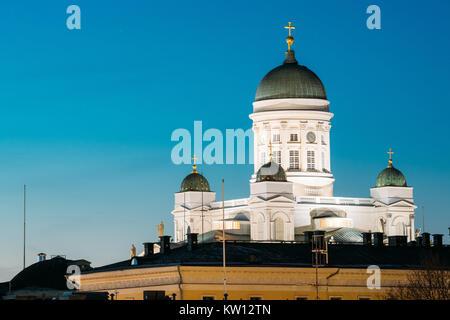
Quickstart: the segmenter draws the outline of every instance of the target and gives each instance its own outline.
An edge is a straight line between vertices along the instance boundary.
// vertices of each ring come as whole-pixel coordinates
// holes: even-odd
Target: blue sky
[[[191,171],[190,165],[173,165],[169,155],[175,143],[170,141],[171,132],[179,127],[193,130],[194,120],[202,120],[204,129],[250,128],[251,105],[258,83],[269,70],[283,62],[286,32],[283,28],[290,19],[296,27],[294,47],[298,61],[313,70],[325,84],[333,113],[331,137],[331,165],[335,179],[335,195],[367,197],[377,175],[387,164],[387,149],[394,150],[394,165],[405,174],[408,184],[414,187],[416,205],[425,207],[427,232],[448,234],[449,218],[446,202],[450,189],[448,117],[450,55],[448,14],[450,5],[448,1],[298,1],[80,1],[18,1],[0,3],[0,281],[7,281],[22,268],[23,184],[28,185],[28,264],[35,262],[37,253],[63,254],[72,259],[85,258],[97,266],[127,258],[133,242],[140,252],[143,242],[156,240],[156,224],[165,221],[167,233],[172,234],[173,193],[177,191],[184,176]],[[220,191],[222,177],[226,182],[226,198],[247,197],[251,165],[202,165],[200,169],[208,179],[213,190]],[[381,7],[382,30],[367,30],[365,9],[373,3]],[[67,30],[65,9],[73,3],[81,7],[81,30]],[[416,226],[421,227],[422,213],[418,208]]]

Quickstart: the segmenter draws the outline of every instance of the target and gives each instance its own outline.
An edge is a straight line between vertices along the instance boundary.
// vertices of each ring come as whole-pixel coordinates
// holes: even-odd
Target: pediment
[[[283,195],[273,195],[275,196],[266,197],[268,198],[261,196],[252,196],[249,200],[249,205],[252,204],[269,202],[278,203],[295,203],[295,200]]]
[[[384,203],[378,200],[374,201],[373,205],[377,207],[403,207],[418,208],[412,202],[405,200],[399,200],[389,204]]]
[[[188,209],[187,207],[187,210],[190,210],[191,213],[201,213],[203,210],[203,212],[211,210],[211,207],[206,205],[200,206],[202,205],[192,208]]]

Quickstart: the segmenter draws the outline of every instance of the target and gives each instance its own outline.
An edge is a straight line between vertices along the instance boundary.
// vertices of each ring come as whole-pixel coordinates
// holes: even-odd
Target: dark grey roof
[[[406,180],[402,172],[399,170],[395,168],[394,168],[391,163],[388,167],[381,171],[377,177],[376,182],[376,187],[383,187],[387,186],[400,187],[407,187]]]
[[[296,98],[304,98],[327,99],[325,89],[321,81],[317,75],[306,67],[298,64],[294,56],[294,51],[289,51],[287,54],[287,58],[283,65],[277,67],[269,72],[261,81],[257,89],[255,97],[255,101],[259,101],[273,99]]]
[[[65,276],[69,265],[77,265],[80,267],[81,271],[90,269],[90,262],[83,260],[68,260],[59,256],[57,256],[51,259],[35,263],[29,266],[17,274],[11,281],[11,290],[18,290],[26,288],[33,288],[67,290],[66,280]]]
[[[433,247],[429,248],[419,247],[381,247],[357,245],[348,245],[337,244],[329,246],[329,267],[366,267],[370,265],[377,265],[381,268],[405,269],[420,266],[422,261],[431,254],[438,255],[445,266],[450,266],[450,252],[449,247]],[[227,242],[226,249],[227,266],[262,266],[311,267],[311,245],[304,243],[266,243],[244,242]],[[92,269],[86,273],[112,270],[173,265],[210,266],[222,266],[222,242],[212,242],[198,244],[194,250],[190,251],[184,246],[173,249],[167,254],[157,254],[146,257],[137,257],[138,266],[131,266],[128,260]]]
[[[363,237],[362,232],[356,229],[352,228],[341,228],[334,232],[330,233],[333,237],[334,241],[342,243],[347,243],[351,242],[362,243],[363,241]]]
[[[210,192],[210,188],[209,183],[205,177],[196,171],[190,174],[183,179],[180,189],[180,192],[191,191],[201,191]]]
[[[271,160],[270,161],[260,167],[261,168],[257,171],[256,178],[256,182],[274,181],[285,182],[287,181],[286,175],[284,170],[281,165]]]

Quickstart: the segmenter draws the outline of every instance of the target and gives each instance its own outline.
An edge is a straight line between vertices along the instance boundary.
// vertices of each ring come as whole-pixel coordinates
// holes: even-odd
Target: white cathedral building
[[[224,222],[222,218],[222,200],[217,201],[215,192],[210,191],[208,180],[197,172],[195,162],[192,173],[183,180],[179,192],[175,193],[174,218],[174,238],[175,242],[184,241],[187,233],[199,233],[199,241],[219,240],[222,236],[222,227],[226,229],[226,238],[235,240],[288,241],[302,240],[305,231],[323,230],[333,240],[347,242],[362,242],[362,232],[383,232],[386,236],[399,235],[407,236],[408,241],[415,240],[413,187],[407,186],[404,175],[392,165],[391,151],[388,166],[376,178],[376,187],[370,188],[370,198],[335,197],[333,193],[334,178],[331,170],[330,151],[330,135],[332,114],[323,83],[308,67],[299,65],[291,48],[293,37],[287,37],[288,49],[284,63],[270,71],[262,80],[257,88],[252,114],[254,141],[254,172],[250,180],[250,197],[224,201]]]

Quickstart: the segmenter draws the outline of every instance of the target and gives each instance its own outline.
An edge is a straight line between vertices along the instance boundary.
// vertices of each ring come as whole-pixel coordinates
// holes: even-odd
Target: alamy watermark
[[[71,15],[66,19],[66,25],[69,30],[77,29],[77,30],[81,29],[81,10],[79,6],[77,5],[71,5],[67,7],[66,12],[66,13]]]
[[[369,30],[377,29],[381,29],[381,10],[379,6],[375,5],[371,5],[367,8],[366,13],[368,14],[372,14],[367,18],[366,25]]]
[[[77,265],[70,265],[67,267],[66,274],[68,275],[66,278],[66,285],[69,290],[80,289],[80,284],[81,284],[80,280],[80,276],[81,272],[80,267]]]
[[[194,154],[198,164],[253,164],[253,151],[254,139],[252,129],[245,130],[240,128],[236,129],[226,129],[224,135],[220,129],[211,128],[203,132],[203,125],[202,121],[194,121],[193,135],[189,130],[183,128],[179,128],[173,131],[171,135],[171,141],[178,142],[172,149],[171,154],[171,159],[174,164],[190,164]]]
[[[367,282],[367,288],[370,290],[376,289],[377,290],[381,289],[381,272],[379,266],[375,265],[370,265],[365,272],[372,275],[368,277]]]

